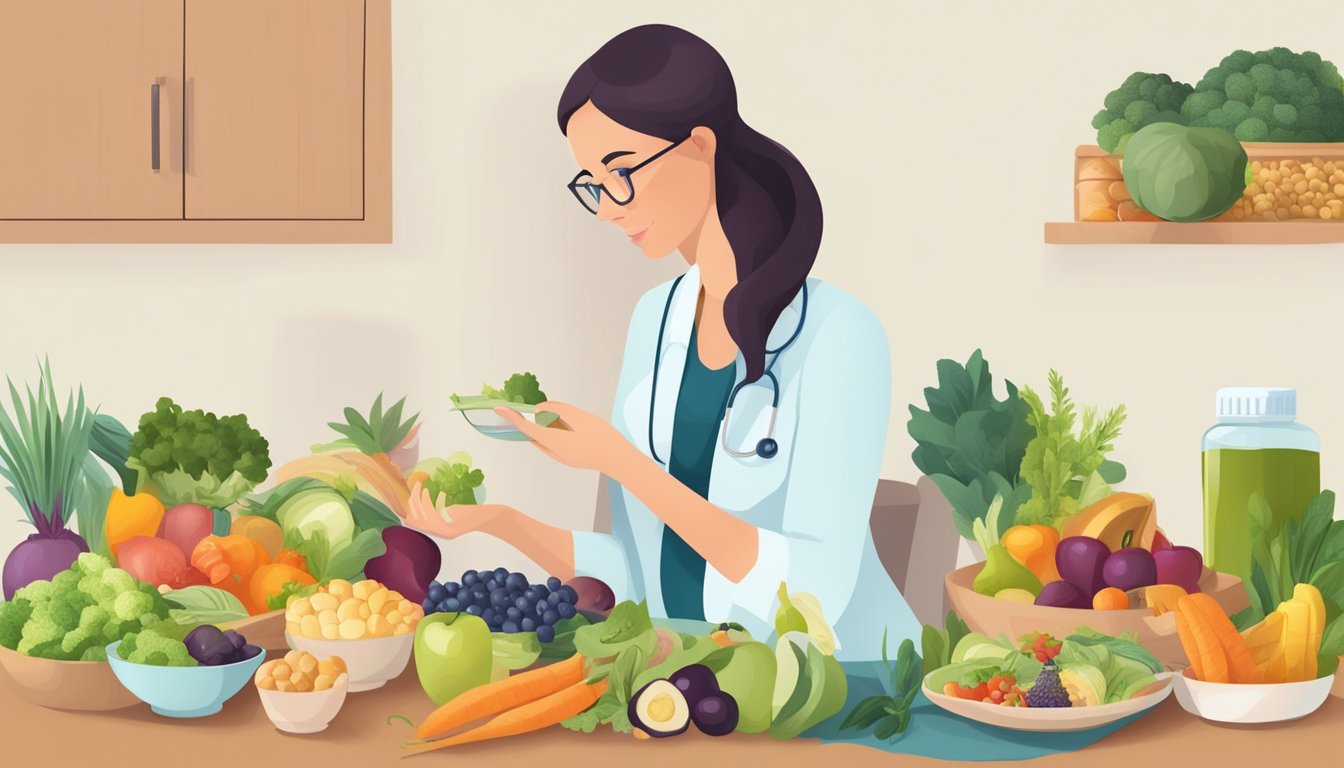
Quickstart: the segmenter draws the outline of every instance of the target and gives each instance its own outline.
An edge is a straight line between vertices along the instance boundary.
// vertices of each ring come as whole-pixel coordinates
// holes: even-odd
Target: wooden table
[[[42,709],[19,698],[6,677],[0,674],[0,731],[5,765],[27,768],[149,768],[173,766],[183,768],[262,768],[331,768],[449,764],[539,768],[691,766],[748,766],[755,768],[838,766],[948,765],[942,761],[891,754],[859,746],[798,740],[778,743],[765,736],[732,736],[714,739],[692,732],[670,740],[640,740],[611,733],[579,734],[556,728],[541,733],[432,753],[399,762],[399,745],[411,730],[399,720],[387,725],[388,715],[403,714],[416,721],[433,707],[421,691],[413,669],[379,690],[351,695],[328,731],[306,736],[282,734],[270,724],[253,689],[244,689],[215,716],[197,720],[174,720],[156,716],[144,705],[109,713],[76,713]],[[1344,725],[1344,699],[1331,697],[1323,708],[1304,720],[1278,726],[1226,727],[1206,723],[1182,711],[1173,695],[1155,711],[1079,753],[1061,754],[1030,761],[1032,765],[1136,768],[1141,765],[1242,766],[1326,765],[1336,762],[1340,727]]]

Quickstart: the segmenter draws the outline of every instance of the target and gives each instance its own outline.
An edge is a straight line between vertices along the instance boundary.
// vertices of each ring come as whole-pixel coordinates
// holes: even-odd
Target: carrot
[[[592,707],[607,690],[608,682],[604,679],[596,683],[578,682],[549,695],[504,712],[480,726],[449,737],[407,746],[406,756],[413,755],[444,748],[528,733],[555,725]]]
[[[1186,658],[1190,659],[1190,668],[1195,671],[1195,680],[1204,680],[1204,659],[1199,652],[1199,646],[1195,644],[1195,635],[1190,630],[1190,622],[1186,621],[1185,615],[1178,610],[1172,611],[1176,616],[1176,633],[1181,639],[1181,649],[1185,651]]]
[[[416,737],[422,739],[441,737],[453,729],[482,718],[497,714],[543,698],[583,681],[585,661],[581,655],[575,654],[564,661],[502,679],[467,691],[445,703],[428,716],[415,731]]]
[[[1229,666],[1227,656],[1214,630],[1210,625],[1196,603],[1191,601],[1190,595],[1179,599],[1177,618],[1179,632],[1197,678],[1203,682],[1224,683],[1230,682]]]
[[[1262,683],[1262,677],[1257,668],[1250,648],[1216,600],[1204,593],[1197,593],[1181,599],[1199,611],[1216,638],[1226,656],[1229,680],[1232,683]]]

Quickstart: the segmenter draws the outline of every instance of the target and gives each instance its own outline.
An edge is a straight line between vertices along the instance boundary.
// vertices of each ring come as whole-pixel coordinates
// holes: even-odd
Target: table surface
[[[766,736],[736,735],[715,739],[692,732],[669,740],[639,740],[608,731],[580,735],[557,727],[535,734],[425,754],[401,762],[400,743],[410,736],[410,728],[401,720],[386,724],[389,715],[400,714],[417,721],[432,709],[411,667],[402,676],[376,691],[351,694],[327,732],[301,736],[280,733],[269,722],[251,685],[227,703],[220,714],[199,720],[174,720],[153,715],[146,704],[108,713],[63,712],[41,708],[21,699],[6,676],[0,673],[0,722],[6,764],[37,768],[108,768],[179,764],[193,768],[271,766],[287,768],[408,765],[456,762],[455,758],[502,766],[657,766],[732,765],[791,766],[842,765],[847,766],[948,765],[943,761],[892,754],[851,744],[824,744],[808,740],[777,742]],[[1221,726],[1202,721],[1182,711],[1173,696],[1150,714],[1078,753],[1060,754],[1029,761],[1033,766],[1081,765],[1080,753],[1090,768],[1125,766],[1158,758],[1162,764],[1225,765],[1279,764],[1287,754],[1304,766],[1325,759],[1341,741],[1337,731],[1344,723],[1344,699],[1331,697],[1319,711],[1303,720],[1275,726]]]

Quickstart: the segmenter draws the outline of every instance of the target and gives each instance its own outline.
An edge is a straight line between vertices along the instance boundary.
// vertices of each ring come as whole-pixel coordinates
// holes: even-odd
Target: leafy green
[[[603,622],[577,628],[575,632],[574,643],[577,652],[590,659],[597,659],[616,656],[626,648],[638,645],[643,649],[646,657],[652,654],[657,639],[645,602],[625,601],[616,605]]]
[[[1013,382],[1005,380],[1006,398],[998,401],[993,391],[993,378],[980,350],[975,351],[964,366],[949,358],[937,362],[938,386],[924,389],[927,411],[911,405],[907,430],[917,444],[911,458],[917,467],[937,484],[952,508],[957,529],[964,538],[973,539],[975,520],[984,520],[995,497],[1002,497],[1001,526],[1011,526],[1017,509],[1030,495],[1030,489],[1019,476],[1023,457],[1032,432],[1027,422],[1027,408]]]
[[[173,620],[181,624],[218,624],[247,618],[249,614],[239,599],[227,591],[212,587],[196,585],[165,593],[164,598],[170,606],[169,615]]]
[[[589,659],[614,656],[610,663],[594,665],[589,679],[598,679],[605,675],[609,683],[608,689],[590,709],[562,722],[563,727],[589,733],[599,725],[608,723],[617,733],[628,733],[633,729],[628,717],[628,703],[636,688],[636,678],[643,671],[656,643],[656,636],[645,604],[627,601],[616,606],[606,621],[579,628],[576,632],[576,648]],[[587,654],[584,647],[596,652]]]
[[[584,615],[576,613],[573,617],[559,620],[554,626],[555,636],[553,641],[542,646],[540,657],[541,661],[550,662],[560,661],[571,657],[576,651],[574,645],[575,634],[578,629],[591,624]]]
[[[122,485],[123,492],[128,496],[136,493],[137,473],[125,466],[130,456],[132,435],[118,420],[108,414],[95,414],[93,421],[93,426],[90,435],[90,451],[115,472]]]
[[[517,632],[513,633],[495,632],[492,636],[493,655],[495,663],[511,671],[525,669],[537,661],[541,653],[541,645],[534,632]]]
[[[1318,659],[1318,673],[1327,674],[1337,666],[1339,654],[1344,653],[1344,548],[1344,521],[1334,520],[1335,492],[1324,490],[1307,504],[1298,520],[1289,519],[1278,525],[1274,514],[1263,496],[1254,493],[1249,501],[1250,539],[1252,546],[1252,570],[1246,586],[1251,606],[1231,618],[1238,629],[1244,630],[1260,622],[1281,603],[1291,598],[1296,584],[1307,583],[1319,589],[1326,607],[1326,625]]]
[[[1124,405],[1116,406],[1099,419],[1095,408],[1089,407],[1083,410],[1081,430],[1076,436],[1077,415],[1069,390],[1058,373],[1052,369],[1049,374],[1052,413],[1048,413],[1041,397],[1029,387],[1023,389],[1022,398],[1028,405],[1028,423],[1037,433],[1027,446],[1021,465],[1021,477],[1031,486],[1031,498],[1017,510],[1016,523],[1055,525],[1081,510],[1079,500],[1086,482],[1095,475],[1107,483],[1119,482],[1125,476],[1122,465],[1106,461],[1106,456],[1113,448],[1112,441],[1118,436],[1126,415]]]
[[[365,566],[368,561],[385,553],[386,547],[380,531],[375,529],[365,529],[354,536],[350,544],[334,551],[328,542],[325,530],[315,530],[306,536],[300,535],[296,530],[286,531],[285,545],[305,557],[309,572],[319,582],[337,579],[352,581],[360,580]]]
[[[476,489],[484,483],[483,470],[473,469],[467,464],[453,463],[440,466],[422,485],[429,494],[431,500],[438,504],[441,498],[444,505],[476,504]]]
[[[305,585],[298,582],[286,582],[276,594],[268,596],[266,601],[268,610],[278,610],[286,608],[290,597],[308,597],[318,591],[320,583]]]
[[[271,465],[268,441],[249,425],[246,415],[220,416],[200,410],[185,411],[168,397],[160,397],[153,411],[143,414],[132,440],[127,466],[141,473],[140,487],[152,486],[166,506],[187,503],[224,507],[235,502],[264,480]]]
[[[1080,648],[1105,648],[1113,655],[1136,662],[1156,674],[1164,671],[1165,667],[1157,658],[1140,644],[1136,635],[1132,633],[1124,633],[1119,636],[1109,636],[1086,627],[1079,627],[1077,631],[1066,638],[1060,652],[1060,656],[1065,656],[1068,651]]]
[[[859,702],[842,723],[841,730],[857,729],[863,731],[875,726],[874,734],[878,739],[887,740],[907,730],[911,717],[911,706],[920,689],[922,662],[915,652],[913,642],[907,638],[900,643],[894,667],[888,660],[886,634],[884,631],[882,659],[889,672],[891,696],[880,695],[868,697]]]
[[[336,450],[354,449],[368,455],[388,452],[399,446],[408,435],[419,417],[418,413],[403,422],[401,416],[405,402],[405,397],[398,401],[384,413],[382,405],[383,393],[378,394],[366,418],[355,409],[348,407],[343,410],[347,422],[329,422],[328,426],[343,436],[340,440],[314,447],[312,452],[317,453]]]
[[[1114,649],[1124,647],[1106,643],[1090,643],[1080,642],[1080,635],[1071,635],[1065,642],[1055,661],[1062,670],[1084,667],[1089,667],[1099,671],[1105,682],[1105,691],[1098,691],[1103,703],[1113,703],[1126,700],[1155,681],[1155,673],[1161,671],[1161,665],[1155,670],[1145,661]]]
[[[954,611],[948,611],[943,628],[927,625],[923,627],[921,639],[922,662],[922,674],[926,676],[934,670],[951,663],[953,651],[962,638],[970,633],[969,628]]]

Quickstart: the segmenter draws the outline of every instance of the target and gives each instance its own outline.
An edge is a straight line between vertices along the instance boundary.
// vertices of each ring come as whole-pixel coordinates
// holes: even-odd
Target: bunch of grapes
[[[491,570],[467,570],[458,582],[431,582],[426,599],[422,605],[426,615],[438,612],[466,612],[482,618],[493,631],[508,633],[535,632],[540,643],[551,643],[555,637],[557,623],[576,614],[577,591],[572,587],[562,584],[558,578],[550,577],[545,584],[531,584],[525,575],[502,568]]]

